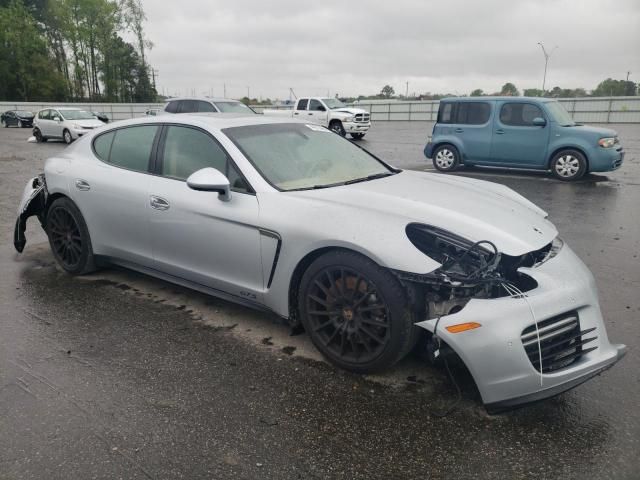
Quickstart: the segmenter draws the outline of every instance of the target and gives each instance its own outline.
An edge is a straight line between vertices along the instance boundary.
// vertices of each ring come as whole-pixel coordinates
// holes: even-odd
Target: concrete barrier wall
[[[633,97],[595,97],[568,99],[558,99],[572,115],[575,121],[583,123],[640,123],[640,96]],[[440,101],[368,101],[364,100],[351,105],[370,111],[372,121],[436,121]],[[49,107],[62,106],[73,106],[95,111],[105,112],[111,120],[118,120],[143,116],[148,109],[161,109],[164,104],[123,104],[101,103],[62,103],[0,102],[0,112],[18,109],[34,111]],[[291,107],[279,107],[261,106],[252,106],[258,113],[267,108],[286,109]]]

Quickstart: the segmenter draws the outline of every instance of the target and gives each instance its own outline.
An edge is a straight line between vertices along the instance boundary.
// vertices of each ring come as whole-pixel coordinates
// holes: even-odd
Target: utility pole
[[[247,86],[247,98],[250,99],[250,88],[251,87]]]
[[[545,63],[543,81],[542,88],[543,96],[545,91],[546,78],[548,61],[554,51],[558,48],[559,48],[556,44],[550,52],[547,52],[544,46],[541,42],[538,42],[538,45],[540,45],[544,55],[545,59]]]
[[[626,80],[627,82],[629,81],[629,77],[631,72],[629,71],[628,71],[626,76]]]
[[[223,86],[223,98],[227,98],[226,87],[226,83],[224,83]]]
[[[156,77],[159,76],[159,70],[158,70],[154,68],[151,69],[152,75],[153,88],[156,89]]]
[[[408,98],[408,89],[409,83],[407,80],[406,85],[406,89],[405,100],[409,99]]]

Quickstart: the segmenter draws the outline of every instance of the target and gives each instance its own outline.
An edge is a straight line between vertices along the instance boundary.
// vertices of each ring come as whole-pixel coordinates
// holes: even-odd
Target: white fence
[[[633,97],[595,97],[564,99],[558,99],[572,115],[577,122],[588,123],[640,123],[640,96]],[[353,105],[371,112],[371,121],[436,121],[439,101],[368,101],[364,100]],[[68,104],[52,103],[10,102],[0,102],[0,112],[20,109],[34,111],[49,107],[62,106],[72,106],[95,111],[105,112],[111,120],[116,120],[144,116],[147,110],[162,108],[163,104],[133,104],[87,103]],[[252,106],[258,113],[266,108],[291,108],[262,106]]]

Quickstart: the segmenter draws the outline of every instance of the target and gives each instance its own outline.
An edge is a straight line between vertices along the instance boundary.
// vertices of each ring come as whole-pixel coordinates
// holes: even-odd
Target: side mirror
[[[539,126],[543,127],[546,125],[546,121],[544,118],[540,117],[537,117],[532,120],[532,124],[535,126]]]
[[[219,199],[223,201],[229,201],[231,197],[230,188],[230,183],[226,176],[216,169],[211,167],[207,167],[199,170],[191,174],[187,179],[187,183],[188,187],[194,190],[198,191],[219,192]]]
[[[315,109],[318,111],[326,111],[325,107],[321,105],[320,105]]]
[[[56,116],[54,116],[53,119],[54,121],[59,122],[61,121],[60,117]]]

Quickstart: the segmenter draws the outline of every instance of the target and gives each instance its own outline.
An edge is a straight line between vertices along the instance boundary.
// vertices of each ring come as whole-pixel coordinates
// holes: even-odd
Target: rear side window
[[[485,123],[489,120],[491,109],[489,104],[485,102],[461,102],[457,104],[456,121],[455,123],[460,124],[480,125]]]
[[[211,103],[203,101],[198,101],[198,111],[201,112],[217,112],[216,110]]]
[[[538,106],[526,103],[506,103],[501,107],[500,114],[500,122],[506,125],[515,126],[533,126],[533,119],[539,117],[544,118],[542,111]]]
[[[115,136],[115,131],[113,131],[108,133],[101,135],[95,139],[93,144],[96,155],[103,161],[108,162],[110,154],[112,143]]]
[[[454,123],[454,115],[453,117],[454,109],[454,103],[441,103],[438,116],[438,123],[442,123],[447,124]]]
[[[308,99],[300,99],[297,106],[297,110],[306,110],[307,108],[308,103]]]
[[[115,131],[115,136],[112,142],[108,163],[113,165],[131,170],[143,172],[148,171],[150,156],[154,140],[158,127],[156,126],[145,125],[123,128]],[[94,142],[94,148],[97,150]]]
[[[177,110],[179,102],[177,101],[170,101],[164,110],[170,113],[177,113]]]
[[[178,108],[178,113],[189,113],[198,112],[198,102],[194,100],[182,100],[180,103],[179,110]]]

